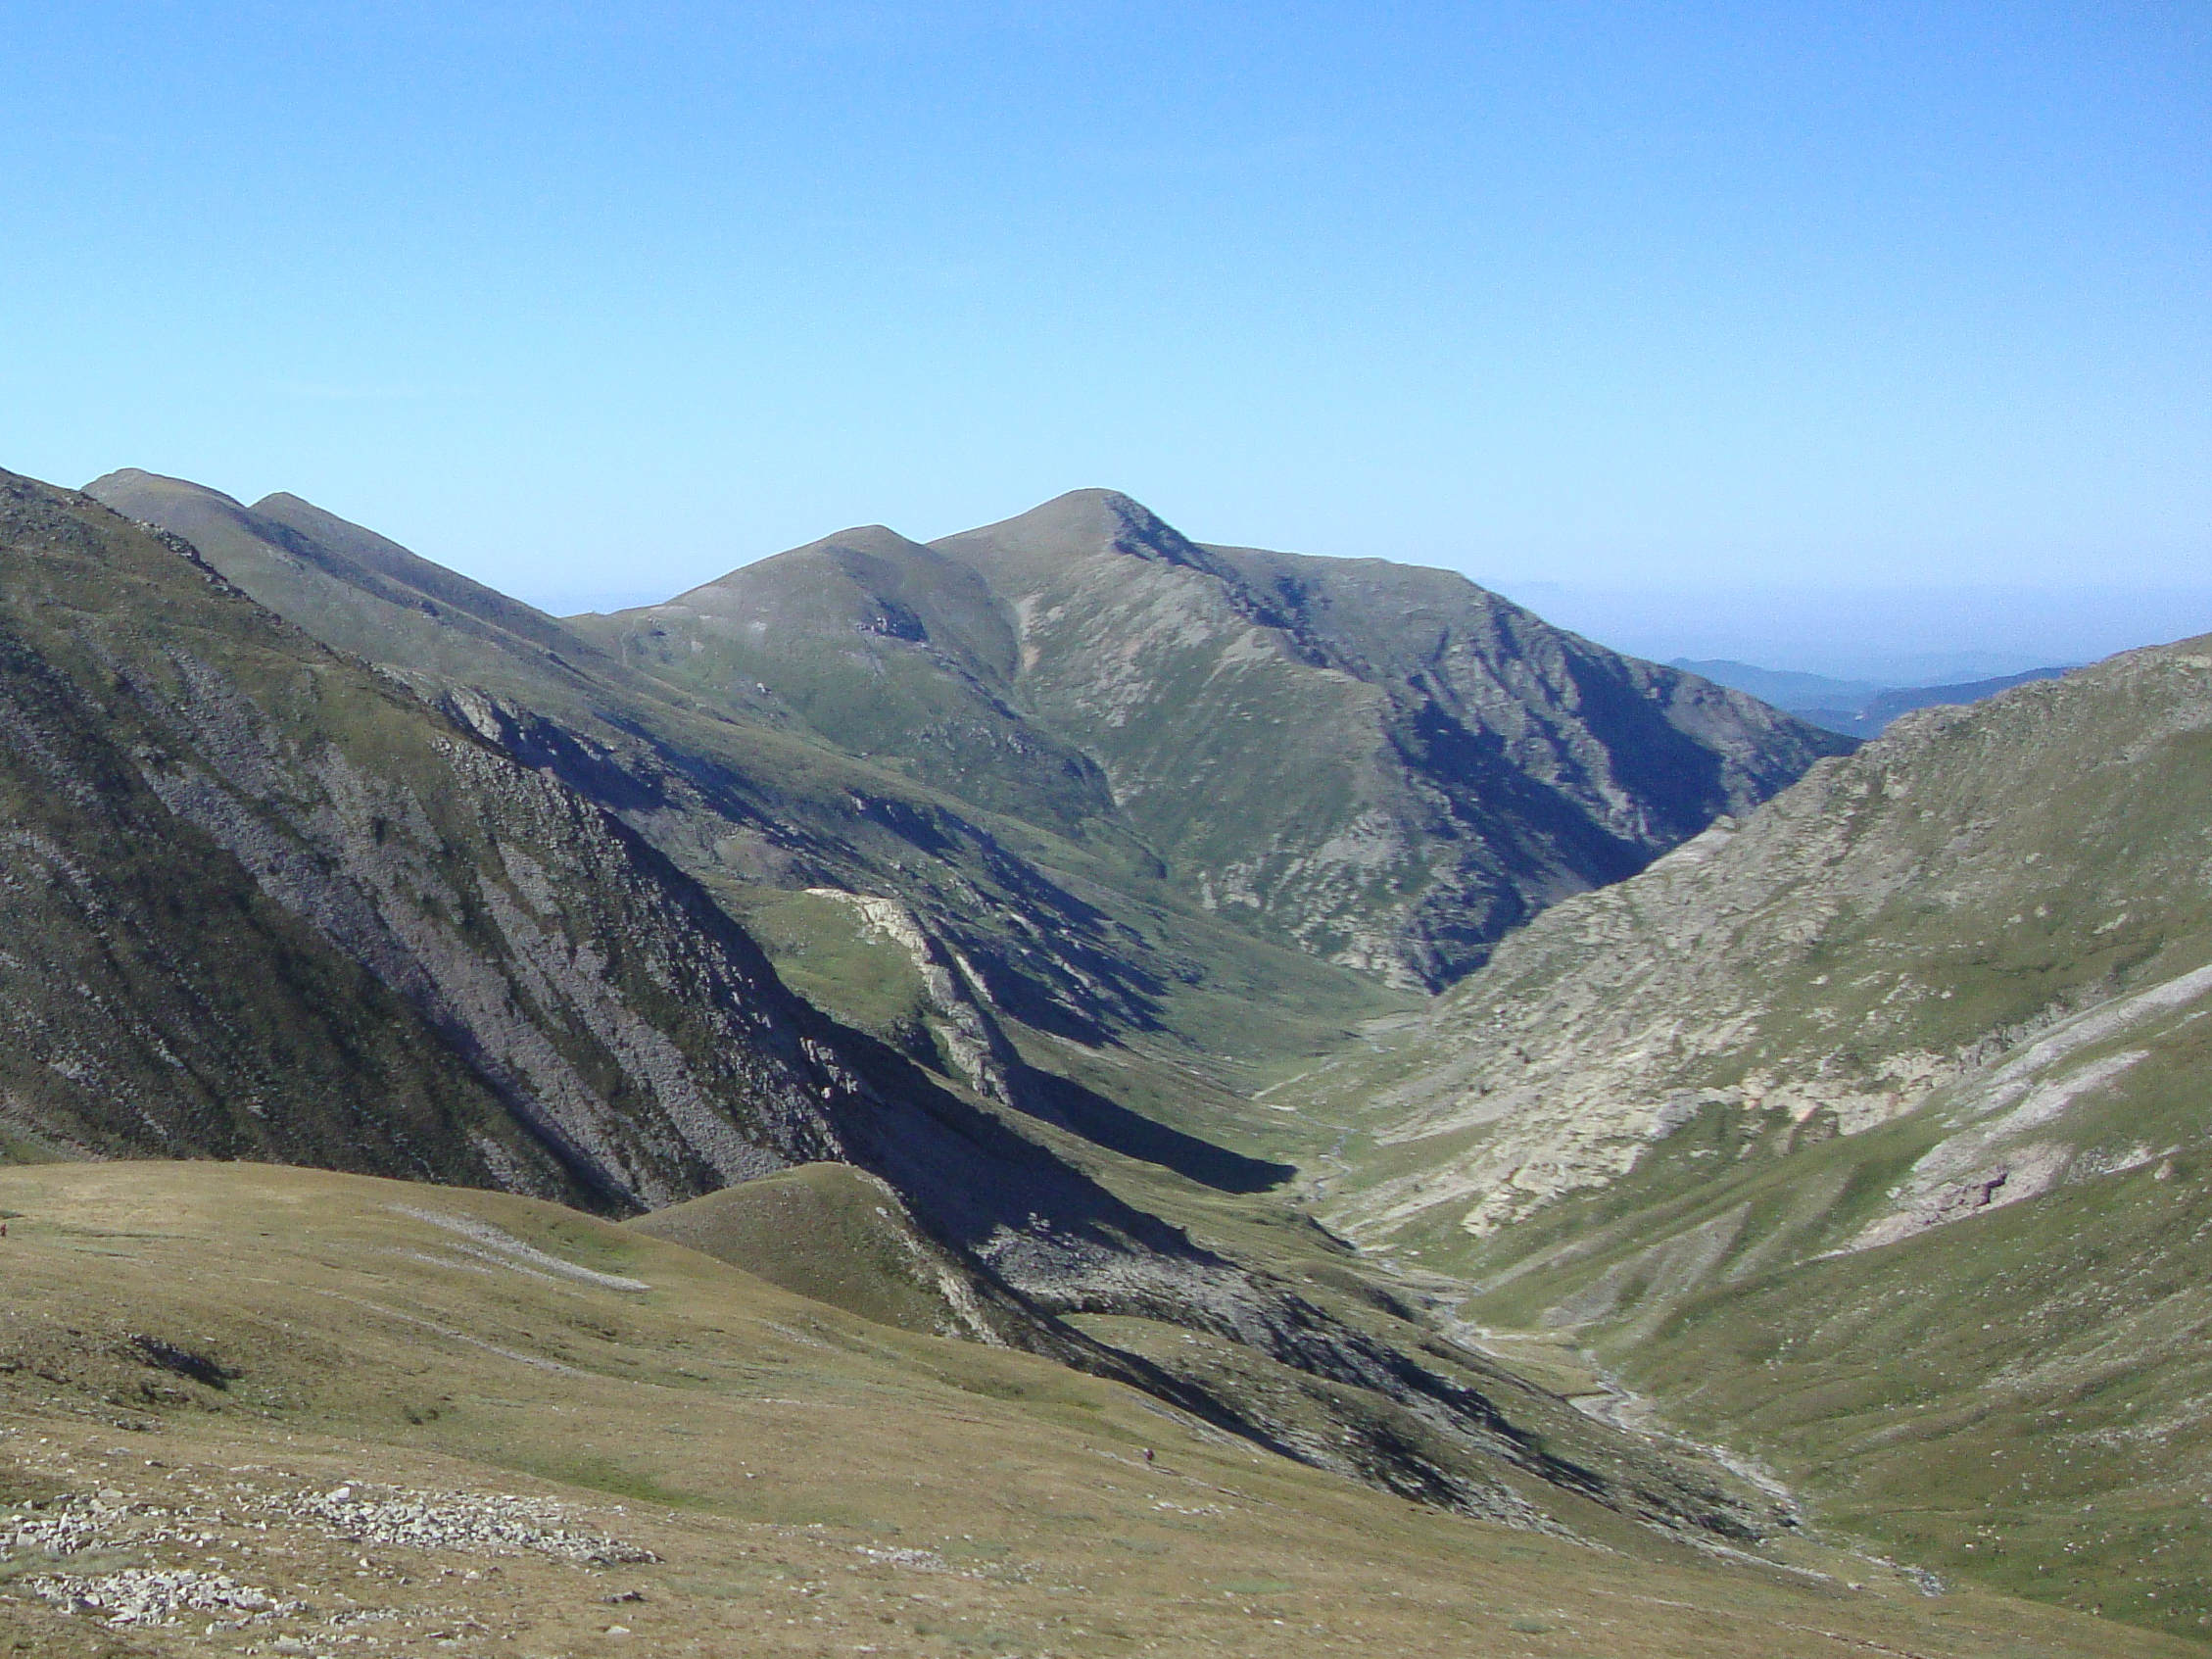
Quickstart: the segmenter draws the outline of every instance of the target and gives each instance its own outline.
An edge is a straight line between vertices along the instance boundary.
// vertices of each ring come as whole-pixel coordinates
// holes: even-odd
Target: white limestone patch
[[[548,1276],[628,1293],[651,1291],[649,1283],[631,1278],[602,1273],[567,1261],[513,1237],[496,1225],[471,1217],[460,1216],[411,1205],[396,1204],[385,1207],[394,1212],[427,1223],[498,1253],[503,1265],[536,1270],[535,1276]]]

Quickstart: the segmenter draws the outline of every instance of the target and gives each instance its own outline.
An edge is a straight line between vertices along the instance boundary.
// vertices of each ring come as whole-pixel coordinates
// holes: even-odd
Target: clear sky
[[[924,538],[1008,514],[1071,486],[1122,487],[1199,537],[1446,564],[1570,611],[1602,595],[1667,594],[1712,620],[1716,596],[1827,591],[2196,592],[2167,633],[2212,627],[2212,6],[2182,4],[1,4],[0,465],[73,484],[123,464],[190,476],[247,498],[286,488],[542,603],[661,594],[838,527],[878,519]]]

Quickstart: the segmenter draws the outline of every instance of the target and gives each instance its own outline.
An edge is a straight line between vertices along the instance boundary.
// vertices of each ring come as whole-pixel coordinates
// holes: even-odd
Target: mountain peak
[[[172,502],[188,501],[233,512],[248,512],[243,503],[225,493],[195,482],[135,467],[124,467],[108,472],[84,485],[81,493],[114,510],[144,521],[154,521],[154,514],[136,510],[159,501]]]
[[[798,567],[817,566],[825,561],[841,566],[850,560],[906,561],[918,558],[935,561],[939,558],[931,549],[881,523],[872,523],[847,528],[810,542],[739,566],[663,602],[664,606],[721,609],[736,595],[751,596],[765,579],[782,578]],[[647,606],[640,610],[659,610],[663,606]]]
[[[909,555],[921,549],[922,545],[880,522],[845,528],[790,552],[797,554],[816,552],[849,552],[876,557],[896,557]]]
[[[1015,517],[932,542],[930,547],[992,575],[1020,580],[1081,561],[1118,556],[1180,565],[1234,579],[1215,557],[1128,494],[1098,487],[1066,492]]]

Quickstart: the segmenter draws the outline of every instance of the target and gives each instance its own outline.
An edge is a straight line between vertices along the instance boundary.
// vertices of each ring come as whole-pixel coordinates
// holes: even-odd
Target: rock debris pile
[[[369,1487],[357,1481],[328,1489],[233,1490],[214,1508],[134,1500],[120,1489],[60,1494],[0,1515],[0,1588],[121,1630],[194,1624],[207,1635],[299,1618],[314,1611],[309,1602],[230,1575],[209,1552],[249,1546],[249,1554],[304,1528],[358,1546],[399,1547],[432,1554],[537,1555],[584,1567],[653,1563],[658,1556],[581,1523],[568,1504],[548,1498],[500,1493],[439,1492]],[[332,1627],[399,1616],[395,1610],[355,1607],[329,1616]]]
[[[291,1518],[316,1523],[344,1537],[365,1543],[442,1550],[517,1553],[525,1550],[589,1565],[640,1564],[658,1560],[652,1552],[570,1524],[568,1507],[554,1500],[503,1494],[434,1493],[373,1488],[350,1484],[325,1492],[301,1494],[270,1505]]]
[[[239,1583],[228,1575],[199,1573],[193,1570],[134,1568],[92,1577],[58,1572],[29,1580],[28,1589],[67,1612],[92,1614],[119,1628],[173,1624],[184,1614],[216,1615],[209,1629],[235,1628],[248,1623],[288,1617],[305,1610],[305,1603],[280,1599],[267,1590]]]

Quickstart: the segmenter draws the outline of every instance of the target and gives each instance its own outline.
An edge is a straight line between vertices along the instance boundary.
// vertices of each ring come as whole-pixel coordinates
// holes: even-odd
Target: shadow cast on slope
[[[1025,1113],[1061,1127],[1102,1147],[1170,1171],[1224,1194],[1246,1195],[1274,1190],[1296,1173],[1296,1166],[1248,1156],[1160,1123],[1068,1078],[1030,1066],[1021,1066],[1012,1079],[1015,1105]]]

